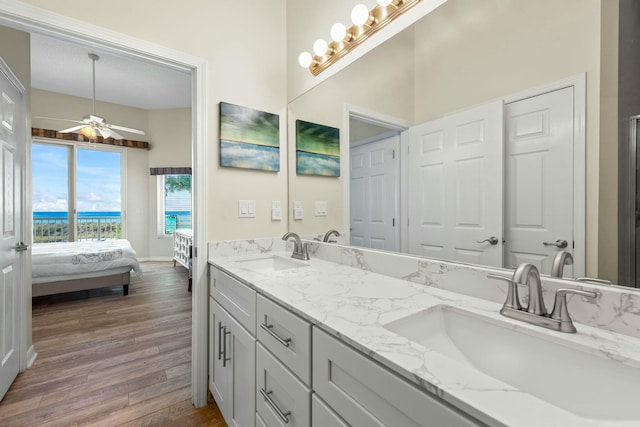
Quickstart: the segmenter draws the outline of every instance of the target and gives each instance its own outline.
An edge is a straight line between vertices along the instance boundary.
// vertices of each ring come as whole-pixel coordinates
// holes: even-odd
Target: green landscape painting
[[[280,151],[279,118],[277,114],[268,113],[232,104],[220,102],[220,165],[226,167],[253,169],[278,172],[280,168]]]
[[[336,177],[340,177],[340,152],[339,129],[323,125],[297,120],[296,123],[296,166],[297,174],[316,175],[323,176]]]

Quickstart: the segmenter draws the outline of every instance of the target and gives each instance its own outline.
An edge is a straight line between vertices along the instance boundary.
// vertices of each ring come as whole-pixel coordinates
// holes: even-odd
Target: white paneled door
[[[412,127],[409,131],[408,180],[408,251],[413,254],[435,258],[495,266],[502,266],[503,200],[502,188],[503,128],[503,101],[497,101]]]
[[[399,251],[396,222],[398,201],[397,190],[398,185],[397,162],[395,155],[399,142],[399,135],[378,141],[361,145],[350,149],[350,232],[352,245],[384,250]]]
[[[24,165],[24,129],[22,129],[26,108],[24,91],[0,57],[0,176],[2,180],[2,191],[0,195],[0,347],[0,400],[5,394],[19,372],[19,316],[20,312],[19,301],[19,293],[24,279],[23,275],[24,255],[28,247],[20,242],[22,230],[22,202],[23,192],[21,175]]]
[[[510,103],[505,106],[506,133],[505,156],[505,193],[507,201],[505,208],[505,267],[511,267],[526,262],[536,265],[542,273],[549,274],[553,258],[557,252],[562,250],[573,252],[573,194],[574,106],[574,88],[570,87]],[[566,277],[572,277],[572,266],[567,266],[564,271]]]

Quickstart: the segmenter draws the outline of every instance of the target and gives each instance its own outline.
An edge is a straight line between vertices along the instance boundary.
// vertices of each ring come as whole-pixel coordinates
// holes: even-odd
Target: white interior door
[[[570,87],[510,103],[505,106],[506,128],[505,168],[506,184],[505,191],[507,202],[505,209],[505,266],[510,267],[526,262],[536,265],[542,273],[549,274],[552,261],[557,252],[563,250],[573,253],[573,196],[574,104],[574,88]],[[572,269],[568,265],[564,271],[566,277],[573,277]]]
[[[398,175],[395,154],[399,145],[399,135],[355,147],[350,150],[350,232],[352,245],[384,250],[399,251],[396,222],[398,201],[397,189]]]
[[[408,177],[408,249],[410,253],[423,256],[494,266],[502,266],[502,190],[503,104],[501,100],[415,126],[409,130]]]
[[[13,84],[17,81],[0,57],[0,176],[2,180],[0,227],[0,399],[4,396],[18,373],[20,360],[19,347],[19,325],[20,303],[19,293],[24,284],[24,253],[28,247],[20,242],[22,235],[22,204],[24,195],[21,178],[24,165],[24,152],[25,142],[21,125],[25,116],[26,106],[24,98],[24,90]]]

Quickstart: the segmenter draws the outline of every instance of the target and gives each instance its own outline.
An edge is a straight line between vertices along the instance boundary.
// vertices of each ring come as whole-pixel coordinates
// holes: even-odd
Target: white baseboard
[[[166,262],[173,261],[173,257],[138,257],[138,261],[141,262]]]
[[[35,347],[33,345],[28,349],[27,354],[27,359],[26,357],[27,362],[26,365],[27,369],[31,367],[35,361],[37,357],[38,353],[35,351]]]

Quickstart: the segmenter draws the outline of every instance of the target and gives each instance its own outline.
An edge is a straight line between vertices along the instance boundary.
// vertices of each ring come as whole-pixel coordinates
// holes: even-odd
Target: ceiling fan
[[[64,121],[80,124],[60,131],[58,133],[68,133],[80,130],[83,135],[93,138],[99,135],[105,138],[123,139],[125,138],[114,130],[118,130],[137,134],[144,135],[144,131],[127,127],[107,123],[105,118],[95,114],[95,86],[95,62],[99,60],[99,56],[93,53],[89,53],[88,55],[92,62],[93,80],[92,114],[83,117],[81,121],[77,120],[43,117],[37,117],[43,119]]]

